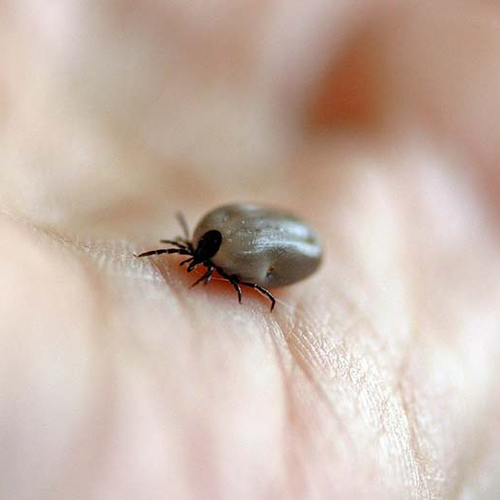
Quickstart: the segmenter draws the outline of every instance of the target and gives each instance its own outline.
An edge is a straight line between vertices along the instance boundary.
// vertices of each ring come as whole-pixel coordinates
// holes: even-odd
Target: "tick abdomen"
[[[210,230],[218,230],[223,237],[219,250],[211,259],[216,266],[223,268],[226,273],[235,275],[246,281],[250,281],[263,286],[278,287],[288,285],[305,278],[314,272],[321,262],[322,251],[318,236],[310,226],[296,217],[283,211],[251,204],[234,204],[220,207],[207,214],[200,222],[194,232],[193,243],[195,247],[202,236]]]

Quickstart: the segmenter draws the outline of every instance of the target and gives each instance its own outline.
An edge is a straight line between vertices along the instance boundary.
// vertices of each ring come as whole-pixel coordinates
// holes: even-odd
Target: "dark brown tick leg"
[[[270,309],[272,312],[275,306],[276,300],[272,293],[263,287],[259,285],[253,283],[245,282],[240,282],[240,284],[249,287],[253,288],[263,295],[267,297],[271,302],[271,307]]]
[[[176,217],[183,231],[186,241],[190,241],[189,230],[188,225],[183,213],[181,212],[176,212]]]
[[[235,289],[238,295],[238,301],[241,305],[242,300],[242,296],[241,287],[239,286],[239,282],[232,278],[229,279],[229,280],[231,284]]]
[[[187,245],[183,242],[171,240],[167,240],[164,239],[160,240],[160,243],[169,244],[182,249],[188,249]]]
[[[214,270],[214,266],[209,264],[207,272],[204,274],[191,285],[191,289],[192,288],[200,283],[200,282],[205,281],[204,285],[206,285],[210,280]]]
[[[208,271],[205,276],[206,276],[205,280],[204,285],[205,286],[209,283],[212,277],[215,267],[212,263],[208,267]]]
[[[178,240],[183,244],[190,250],[194,253],[194,248],[191,242],[191,241],[181,238]]]
[[[191,252],[189,250],[180,248],[176,248],[172,249],[158,249],[145,252],[141,253],[135,257],[144,257],[152,255],[159,255],[167,253],[168,254],[178,253],[182,255],[191,255]]]
[[[200,263],[200,262],[193,259],[189,266],[188,265],[187,272],[189,273],[193,271]]]
[[[223,270],[223,269],[219,267],[215,267],[215,268],[220,275],[229,281],[237,293],[238,297],[238,301],[241,305],[242,297],[241,287],[239,285],[239,280],[238,276],[230,275]]]

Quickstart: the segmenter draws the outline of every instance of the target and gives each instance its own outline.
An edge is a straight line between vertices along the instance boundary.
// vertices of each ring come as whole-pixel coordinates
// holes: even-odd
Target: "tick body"
[[[202,283],[207,284],[215,271],[228,280],[235,289],[241,304],[241,286],[254,288],[271,301],[271,312],[275,304],[275,299],[267,287],[276,288],[292,284],[309,276],[318,268],[322,257],[322,248],[316,232],[307,224],[290,213],[254,204],[230,204],[214,209],[203,217],[196,227],[191,241],[184,218],[178,216],[186,237],[173,240],[161,240],[162,243],[170,244],[173,248],[154,250],[142,253],[138,257],[168,253],[177,253],[188,257],[179,264],[188,266],[189,273],[199,265],[205,266],[206,272],[192,286]]]

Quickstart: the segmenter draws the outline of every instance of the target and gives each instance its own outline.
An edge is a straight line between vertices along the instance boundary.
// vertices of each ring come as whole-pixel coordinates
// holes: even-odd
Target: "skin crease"
[[[414,7],[382,2],[156,2],[39,2],[23,0],[0,3],[0,246],[3,256],[0,268],[0,499],[77,499],[495,499],[500,497],[500,400],[499,396],[500,304],[498,128],[499,104],[500,9],[493,2],[454,2]],[[317,227],[326,248],[322,268],[310,279],[276,293],[280,301],[272,315],[260,296],[247,291],[240,307],[229,284],[220,282],[189,290],[196,277],[178,269],[176,256],[137,260],[132,255],[178,233],[174,212],[182,209],[192,225],[213,206],[247,199],[289,208]]]

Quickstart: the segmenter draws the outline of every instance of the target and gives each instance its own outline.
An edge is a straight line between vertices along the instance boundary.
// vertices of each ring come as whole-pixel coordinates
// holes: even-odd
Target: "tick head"
[[[201,262],[210,259],[215,256],[219,249],[222,241],[222,236],[220,232],[216,230],[211,230],[203,234],[203,235],[199,240],[197,246],[195,250],[195,258]]]

